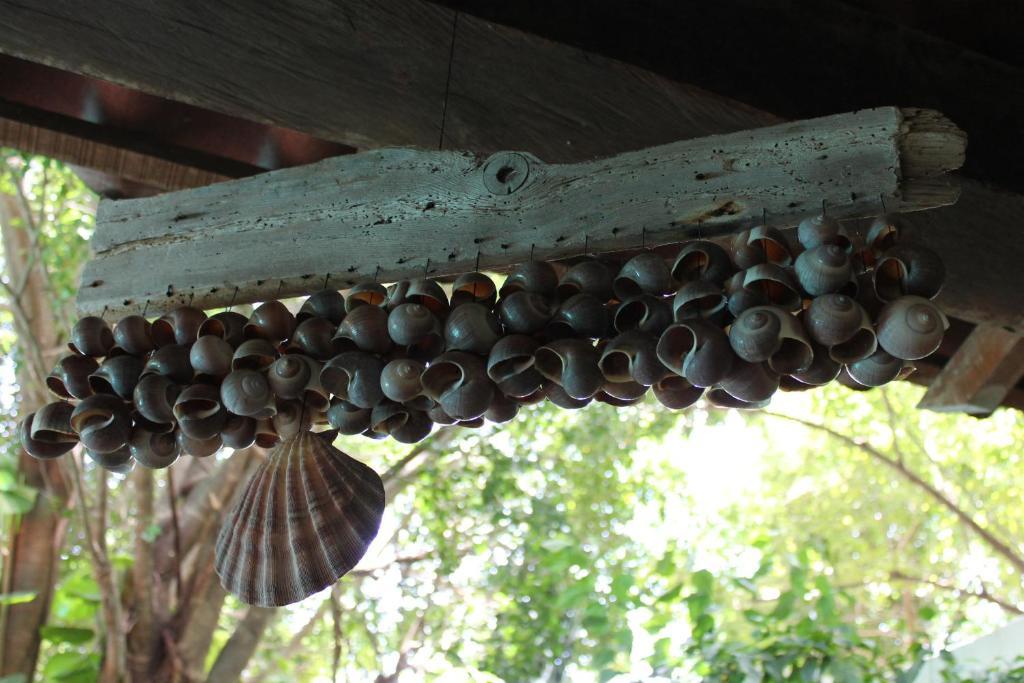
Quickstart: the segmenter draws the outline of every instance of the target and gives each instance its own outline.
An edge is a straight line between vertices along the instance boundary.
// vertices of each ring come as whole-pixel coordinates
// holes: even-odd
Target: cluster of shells
[[[28,453],[39,458],[58,457],[79,442],[101,466],[124,472],[136,462],[149,468],[167,467],[181,454],[207,457],[223,447],[271,446],[313,426],[327,424],[340,432],[412,443],[427,437],[435,424],[479,425],[512,420],[521,406],[545,400],[571,410],[598,401],[622,407],[639,401],[650,390],[667,409],[684,409],[703,397],[716,407],[763,408],[777,390],[800,390],[839,380],[856,387],[875,387],[901,377],[939,346],[948,322],[931,300],[941,288],[945,269],[936,254],[924,246],[900,243],[892,220],[878,218],[858,246],[837,220],[823,214],[800,223],[794,250],[778,230],[762,225],[737,234],[727,246],[703,239],[685,243],[672,262],[649,250],[638,254],[617,270],[595,258],[568,267],[533,261],[515,268],[499,288],[479,271],[459,276],[448,295],[439,283],[428,279],[357,285],[346,295],[327,289],[311,295],[295,315],[279,301],[264,302],[248,317],[228,310],[209,316],[194,307],[181,307],[152,322],[139,315],[126,316],[111,329],[101,317],[84,317],[73,327],[69,354],[60,359],[47,381],[58,398],[21,423],[21,439]]]

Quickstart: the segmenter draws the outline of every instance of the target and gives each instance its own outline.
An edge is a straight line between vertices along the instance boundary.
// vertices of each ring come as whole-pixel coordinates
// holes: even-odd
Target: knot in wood
[[[483,178],[486,189],[493,194],[500,195],[506,195],[511,194],[523,186],[528,177],[530,168],[528,159],[523,155],[513,152],[499,152],[489,158],[483,165]]]

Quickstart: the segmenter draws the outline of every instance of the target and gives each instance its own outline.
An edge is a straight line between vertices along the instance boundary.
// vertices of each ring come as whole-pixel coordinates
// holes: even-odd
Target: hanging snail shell
[[[368,408],[360,408],[344,400],[334,398],[327,412],[328,423],[342,434],[349,435],[361,434],[369,429],[372,409]]]
[[[448,314],[450,306],[447,296],[441,286],[436,281],[422,278],[409,281],[408,288],[405,295],[405,302],[416,303],[425,306],[440,319],[444,319]]]
[[[151,324],[150,333],[153,342],[157,349],[170,345],[190,345],[198,339],[200,328],[207,318],[204,311],[188,306],[183,306],[173,310]]]
[[[51,459],[59,457],[71,451],[77,442],[77,437],[75,441],[47,442],[38,441],[32,438],[31,434],[34,424],[35,413],[30,413],[20,422],[18,427],[19,439],[23,449],[32,457],[38,459]]]
[[[504,298],[517,291],[526,291],[548,297],[554,296],[558,283],[558,276],[553,266],[548,262],[532,261],[518,265],[508,276],[502,285],[500,291],[500,296]]]
[[[656,350],[658,340],[656,336],[636,330],[620,334],[605,345],[600,355],[599,366],[604,377],[610,382],[625,382],[632,381],[645,386],[651,386],[671,374],[669,369],[659,360]]]
[[[775,264],[781,267],[787,267],[793,264],[793,257],[785,238],[779,230],[770,226],[760,225],[750,229],[747,239],[748,247],[755,249],[764,256],[756,263],[751,264],[751,266],[763,263]]]
[[[877,260],[878,256],[896,245],[899,235],[899,230],[894,219],[890,216],[881,216],[873,220],[868,229],[865,240],[865,248],[861,254],[861,259],[867,267],[873,267]]]
[[[80,355],[76,353],[64,356],[58,360],[54,368],[46,379],[47,386],[56,396],[67,399],[73,398],[82,399],[92,395],[93,391],[88,379],[90,375],[98,369],[99,365],[97,361],[90,357]]]
[[[27,415],[19,426],[19,435],[22,446],[29,455],[38,459],[50,459],[58,457],[72,450],[79,441],[79,437],[73,428],[70,421],[75,407],[63,400],[45,405],[37,413]]]
[[[832,293],[854,293],[850,288],[854,278],[850,254],[837,244],[822,244],[800,254],[795,263],[795,272],[799,285],[810,296],[814,297]]]
[[[770,403],[770,398],[757,401],[745,401],[737,398],[731,395],[721,387],[713,387],[706,391],[705,396],[710,404],[716,407],[726,409],[759,410],[767,407]]]
[[[798,224],[797,233],[797,239],[804,248],[808,250],[814,249],[822,245],[835,245],[848,254],[852,251],[853,246],[848,234],[839,221],[832,216],[821,214],[803,220]]]
[[[416,303],[402,303],[390,311],[388,318],[388,333],[393,342],[400,347],[404,347],[414,356],[423,360],[430,360],[444,350],[444,340],[440,321],[426,306]]]
[[[266,339],[272,343],[277,344],[289,338],[295,329],[296,323],[294,316],[282,302],[273,300],[263,303],[254,310],[243,329],[244,336],[249,339]]]
[[[496,313],[507,334],[535,334],[541,332],[552,317],[554,312],[547,298],[539,294],[521,290],[503,297],[498,303]]]
[[[728,376],[721,382],[720,387],[731,396],[746,403],[758,403],[769,400],[778,389],[780,384],[780,376],[769,369],[765,363],[753,363],[737,358]]]
[[[601,389],[595,396],[594,399],[601,402],[619,405],[620,404],[632,404],[640,400],[646,394],[650,387],[631,380],[622,382],[614,382],[606,380]]]
[[[706,280],[720,285],[733,274],[734,268],[728,253],[716,243],[704,240],[697,240],[685,243],[676,258],[671,270],[671,274],[674,280],[684,283],[696,280]]]
[[[535,353],[535,367],[542,376],[563,388],[568,396],[577,400],[591,399],[601,388],[605,381],[599,365],[600,354],[588,340],[567,338],[553,341],[537,349]]]
[[[742,291],[751,292],[758,296],[763,303],[758,305],[774,305],[788,311],[796,311],[800,309],[802,302],[802,298],[795,284],[787,271],[776,264],[766,263],[755,266],[743,272]],[[734,308],[732,300],[730,299],[730,311]],[[732,311],[738,316],[741,311]]]
[[[421,378],[425,394],[440,405],[444,412],[457,420],[472,420],[484,415],[493,398],[494,386],[487,375],[482,361],[472,354],[460,351],[447,351],[436,359],[426,370]],[[456,311],[466,306],[460,306]]]
[[[337,327],[327,318],[307,316],[297,326],[285,349],[285,353],[300,353],[320,361],[325,361],[343,351],[343,345],[334,341],[333,337]]]
[[[875,352],[866,358],[855,362],[847,366],[846,370],[857,383],[866,387],[878,387],[897,379],[904,372],[905,362],[891,355],[882,348],[878,348]]]
[[[238,312],[224,311],[215,314],[204,321],[200,326],[198,333],[200,337],[211,335],[224,339],[232,348],[236,348],[244,342],[244,328],[249,319]]]
[[[95,372],[89,375],[88,380],[94,394],[112,394],[129,401],[145,365],[141,359],[130,355],[120,355],[105,359],[100,365]]]
[[[484,415],[485,420],[494,423],[506,423],[515,418],[519,410],[519,404],[512,399],[505,396],[499,393],[495,393],[493,400]]]
[[[812,340],[828,348],[831,358],[838,363],[852,363],[871,355],[877,347],[877,339],[869,318],[863,308],[850,297],[843,294],[830,294],[814,298],[804,313],[803,320],[806,331]]]
[[[68,345],[71,351],[90,357],[102,357],[108,355],[114,344],[113,334],[106,322],[97,316],[87,316],[78,320],[72,329],[70,341]]]
[[[457,423],[457,421],[446,413],[440,405],[436,404],[426,411],[426,415],[433,423],[441,425],[453,425]]]
[[[721,328],[704,320],[690,320],[669,326],[658,341],[657,354],[662,363],[674,373],[683,377],[694,386],[702,388],[712,386],[720,382],[730,373],[735,357],[727,335]]]
[[[305,408],[300,400],[278,400],[277,405],[277,411],[271,419],[274,430],[278,437],[283,440],[291,438],[304,431],[308,431],[312,425],[312,417],[310,411]]]
[[[255,441],[257,424],[256,418],[232,414],[229,414],[224,427],[221,432],[222,445],[236,450],[251,447]]]
[[[483,273],[477,272],[460,274],[453,285],[450,304],[451,308],[467,303],[477,303],[490,308],[494,306],[497,296],[497,289],[493,281]]]
[[[523,335],[509,335],[504,337],[492,348],[487,361],[487,374],[503,394],[518,398],[526,397],[536,392],[543,382],[543,378],[534,366],[534,353],[540,344],[535,338]]]
[[[414,359],[396,359],[385,365],[382,371],[380,380],[382,392],[386,398],[399,403],[413,400],[423,394],[423,389],[421,377],[425,369],[424,364]]]
[[[177,430],[175,433],[177,447],[180,452],[196,457],[202,458],[214,455],[222,447],[222,436],[218,434],[208,439],[199,439],[191,437],[181,430]]]
[[[671,375],[657,382],[652,386],[652,390],[657,400],[664,406],[672,410],[680,410],[690,407],[700,399],[704,393],[704,389],[690,384],[685,378],[675,375]]]
[[[938,349],[949,323],[944,314],[930,301],[921,297],[907,295],[890,302],[882,309],[876,322],[878,339],[878,344],[888,353],[898,359],[907,360],[915,360],[926,357]]]
[[[271,390],[277,397],[285,399],[295,399],[300,398],[306,389],[313,375],[314,365],[308,362],[305,357],[297,354],[288,354],[277,359],[270,367],[267,374],[267,380]]]
[[[643,252],[633,257],[623,265],[613,282],[613,291],[616,297],[621,300],[642,294],[661,295],[669,293],[673,287],[672,276],[668,265],[662,257],[653,252]]]
[[[409,410],[407,418],[404,424],[390,432],[390,436],[400,443],[411,444],[417,443],[428,437],[433,429],[434,423],[427,414],[426,412],[418,410]]]
[[[187,384],[193,380],[194,371],[191,365],[189,347],[183,345],[171,344],[156,349],[146,362],[142,372],[142,376],[153,374],[162,375],[179,384]]]
[[[227,413],[221,403],[220,390],[214,386],[202,384],[194,384],[185,388],[178,396],[174,405],[173,411],[179,430],[192,439],[207,440],[219,435],[227,419]]]
[[[777,307],[762,306],[748,309],[732,324],[729,334],[729,341],[737,356],[748,363],[758,363],[765,362],[772,371],[779,374],[788,374],[806,369],[814,359],[810,342],[796,317]]]
[[[390,435],[405,425],[409,418],[410,410],[400,403],[385,399],[376,405],[371,412],[370,429],[379,434]]]
[[[98,394],[84,399],[73,409],[70,419],[70,426],[78,436],[84,447],[96,453],[112,453],[126,446],[130,437],[131,429],[131,419],[123,401],[115,396],[107,394]]]
[[[103,453],[85,449],[86,455],[95,463],[102,468],[108,471],[116,474],[125,475],[131,472],[134,468],[134,461],[131,455],[130,450],[127,445],[115,451],[107,453]]]
[[[172,424],[176,421],[173,412],[173,407],[182,388],[170,378],[163,375],[152,374],[142,376],[133,391],[133,408],[140,413],[142,417],[154,424]]]
[[[727,308],[727,298],[720,286],[712,282],[704,280],[696,280],[684,284],[677,292],[673,300],[672,306],[673,318],[675,322],[680,322],[686,319],[697,318],[720,320]]]
[[[560,306],[545,329],[548,338],[553,339],[568,337],[575,337],[596,338],[605,336],[609,328],[609,314],[604,302],[597,297],[587,293],[581,293],[572,296],[565,300]]]
[[[330,289],[324,289],[310,295],[303,304],[296,316],[296,320],[299,325],[304,321],[310,318],[322,318],[327,320],[336,327],[343,319],[345,315],[345,299],[340,292]]]
[[[563,387],[553,381],[547,381],[543,388],[545,398],[553,404],[560,408],[571,410],[575,410],[583,408],[590,404],[594,400],[591,398],[578,399],[570,396]]]
[[[339,326],[333,338],[334,342],[340,342],[343,348],[381,354],[385,353],[393,346],[388,330],[388,312],[379,306],[373,305],[361,305],[351,310]],[[353,300],[350,295],[348,302]]]
[[[118,321],[113,331],[114,346],[109,350],[109,355],[115,355],[123,353],[138,356],[142,356],[153,350],[154,344],[150,334],[151,324],[147,319],[140,315],[129,315]]]
[[[502,332],[497,319],[487,307],[477,303],[467,303],[452,310],[445,323],[444,330],[446,349],[454,351],[466,351],[483,355],[488,353],[501,336]]]
[[[384,306],[388,298],[388,293],[386,288],[382,284],[374,282],[363,282],[357,284],[349,290],[348,295],[344,302],[346,313],[350,313],[357,308],[367,305],[374,307]]]
[[[133,459],[141,465],[149,469],[162,469],[168,467],[178,459],[179,455],[178,447],[174,433],[155,433],[142,429],[136,428],[132,434],[128,446],[129,452]]]
[[[371,409],[385,397],[381,388],[381,376],[384,366],[383,361],[371,354],[360,351],[349,351],[335,357],[325,364],[320,374],[320,383],[326,391],[361,408]]]
[[[935,297],[940,291],[945,279],[945,267],[940,257],[931,249],[918,245],[898,245],[889,249],[878,259],[873,275],[874,290],[878,298],[885,303],[905,295],[912,295],[930,299]]]
[[[261,370],[268,368],[278,358],[278,353],[272,343],[264,339],[249,339],[238,346],[234,353],[232,360],[232,370],[246,369]]]
[[[836,379],[842,369],[842,365],[831,357],[828,347],[822,345],[812,341],[813,359],[809,366],[797,372],[791,373],[791,377],[804,385],[813,386],[822,386]]]
[[[658,335],[672,322],[672,314],[670,306],[665,299],[647,294],[641,294],[622,301],[615,309],[612,322],[613,328],[618,332],[626,332],[632,330],[637,330]]]
[[[559,299],[564,301],[578,294],[586,294],[593,297],[603,304],[611,298],[613,291],[613,282],[611,272],[605,264],[598,260],[588,259],[570,267],[560,280],[555,292]]]
[[[196,374],[196,381],[212,382],[217,383],[232,370],[232,362],[234,354],[234,350],[228,342],[216,335],[207,335],[199,337],[191,347],[189,353],[190,364]]]
[[[266,376],[257,370],[247,369],[238,369],[231,372],[223,381],[220,388],[220,401],[227,410],[236,415],[251,417],[256,419],[269,418],[276,412],[273,392],[271,390]]]

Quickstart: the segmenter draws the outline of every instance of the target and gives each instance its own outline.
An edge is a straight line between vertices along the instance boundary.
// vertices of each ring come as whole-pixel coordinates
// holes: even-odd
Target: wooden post
[[[982,324],[975,328],[934,379],[919,403],[918,408],[941,412],[964,412],[977,415],[989,415],[1000,405],[1007,394],[1024,376],[1024,338],[997,325]]]

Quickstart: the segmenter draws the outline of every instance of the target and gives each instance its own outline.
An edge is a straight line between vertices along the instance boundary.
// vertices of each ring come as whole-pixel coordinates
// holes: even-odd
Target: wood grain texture
[[[941,412],[964,412],[977,415],[988,415],[1001,404],[1009,392],[1024,375],[1024,337],[997,325],[983,324],[975,328],[930,384],[927,391],[918,404],[918,408]]]
[[[205,307],[306,293],[318,288],[328,273],[335,288],[376,277],[383,281],[458,273],[481,267],[505,266],[527,260],[564,258],[588,251],[612,251],[734,232],[766,211],[776,226],[790,225],[819,210],[823,199],[836,216],[861,216],[877,214],[880,195],[896,210],[911,211],[954,202],[959,188],[952,179],[936,175],[962,158],[963,139],[953,129],[947,138],[952,151],[920,180],[900,176],[901,154],[915,154],[904,144],[906,119],[897,108],[881,108],[671,144],[582,164],[548,165],[525,153],[501,153],[485,160],[468,153],[387,149],[326,160],[317,164],[147,199],[101,203],[92,244],[97,256],[84,271],[78,302],[81,313],[134,311],[148,299],[152,313],[189,301]]]

